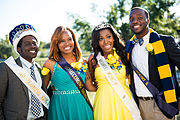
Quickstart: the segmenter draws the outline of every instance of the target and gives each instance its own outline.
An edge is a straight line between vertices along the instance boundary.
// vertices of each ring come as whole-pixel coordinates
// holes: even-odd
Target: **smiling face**
[[[28,61],[31,62],[33,61],[31,60],[37,56],[38,49],[37,42],[38,41],[34,38],[36,37],[30,36],[26,36],[21,39],[22,43],[21,43],[20,47],[17,48],[18,53],[22,56],[20,57],[22,57]]]
[[[61,55],[68,54],[72,54],[73,53],[74,45],[74,41],[72,35],[70,31],[67,30],[62,33],[62,37],[58,44],[58,47],[61,53]]]
[[[109,29],[104,29],[100,31],[99,44],[100,48],[101,48],[104,54],[105,55],[111,53],[112,55],[113,51],[113,49],[114,41],[113,43],[114,39],[113,36]]]
[[[132,31],[136,34],[136,36],[138,39],[143,37],[144,36],[148,33],[148,26],[150,21],[149,20],[146,15],[144,10],[140,9],[135,9],[131,11],[130,14],[129,19],[130,23],[130,27]]]

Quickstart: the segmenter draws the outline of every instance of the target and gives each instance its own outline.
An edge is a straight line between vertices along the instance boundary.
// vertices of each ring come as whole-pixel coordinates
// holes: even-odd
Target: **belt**
[[[139,97],[137,98],[141,99],[145,101],[149,100],[153,100],[153,97]]]

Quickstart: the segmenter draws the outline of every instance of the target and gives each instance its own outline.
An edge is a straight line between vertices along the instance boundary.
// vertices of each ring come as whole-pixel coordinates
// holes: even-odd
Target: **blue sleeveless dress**
[[[50,101],[49,111],[48,116],[48,120],[93,120],[93,113],[90,107],[72,80],[66,72],[61,68],[59,68],[57,67],[58,63],[55,63],[52,76],[51,82],[54,87],[55,87],[55,91],[53,91],[53,94]],[[84,73],[80,73],[81,78],[82,76],[83,81],[85,81],[85,75]]]

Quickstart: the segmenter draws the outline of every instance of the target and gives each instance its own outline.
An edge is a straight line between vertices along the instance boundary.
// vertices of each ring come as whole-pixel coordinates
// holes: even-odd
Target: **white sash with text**
[[[40,101],[47,109],[49,108],[49,104],[50,100],[48,96],[37,84],[31,77],[30,74],[27,73],[23,68],[16,64],[16,63],[13,57],[12,56],[8,58],[5,62],[9,67],[17,76],[25,85]]]
[[[139,110],[133,98],[132,97],[132,101],[130,98],[126,93],[125,91],[119,82],[112,70],[108,64],[105,60],[103,56],[102,57],[101,53],[98,53],[98,56],[96,57],[98,61],[99,66],[100,66],[109,82],[115,91],[123,102],[130,112],[134,120],[142,120],[142,118],[141,118]]]

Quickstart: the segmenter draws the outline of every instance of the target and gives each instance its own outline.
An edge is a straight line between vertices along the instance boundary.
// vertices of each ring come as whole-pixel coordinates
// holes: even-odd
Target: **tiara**
[[[99,30],[105,28],[111,28],[111,25],[108,23],[102,22],[102,23],[96,26],[95,29],[95,30]]]

